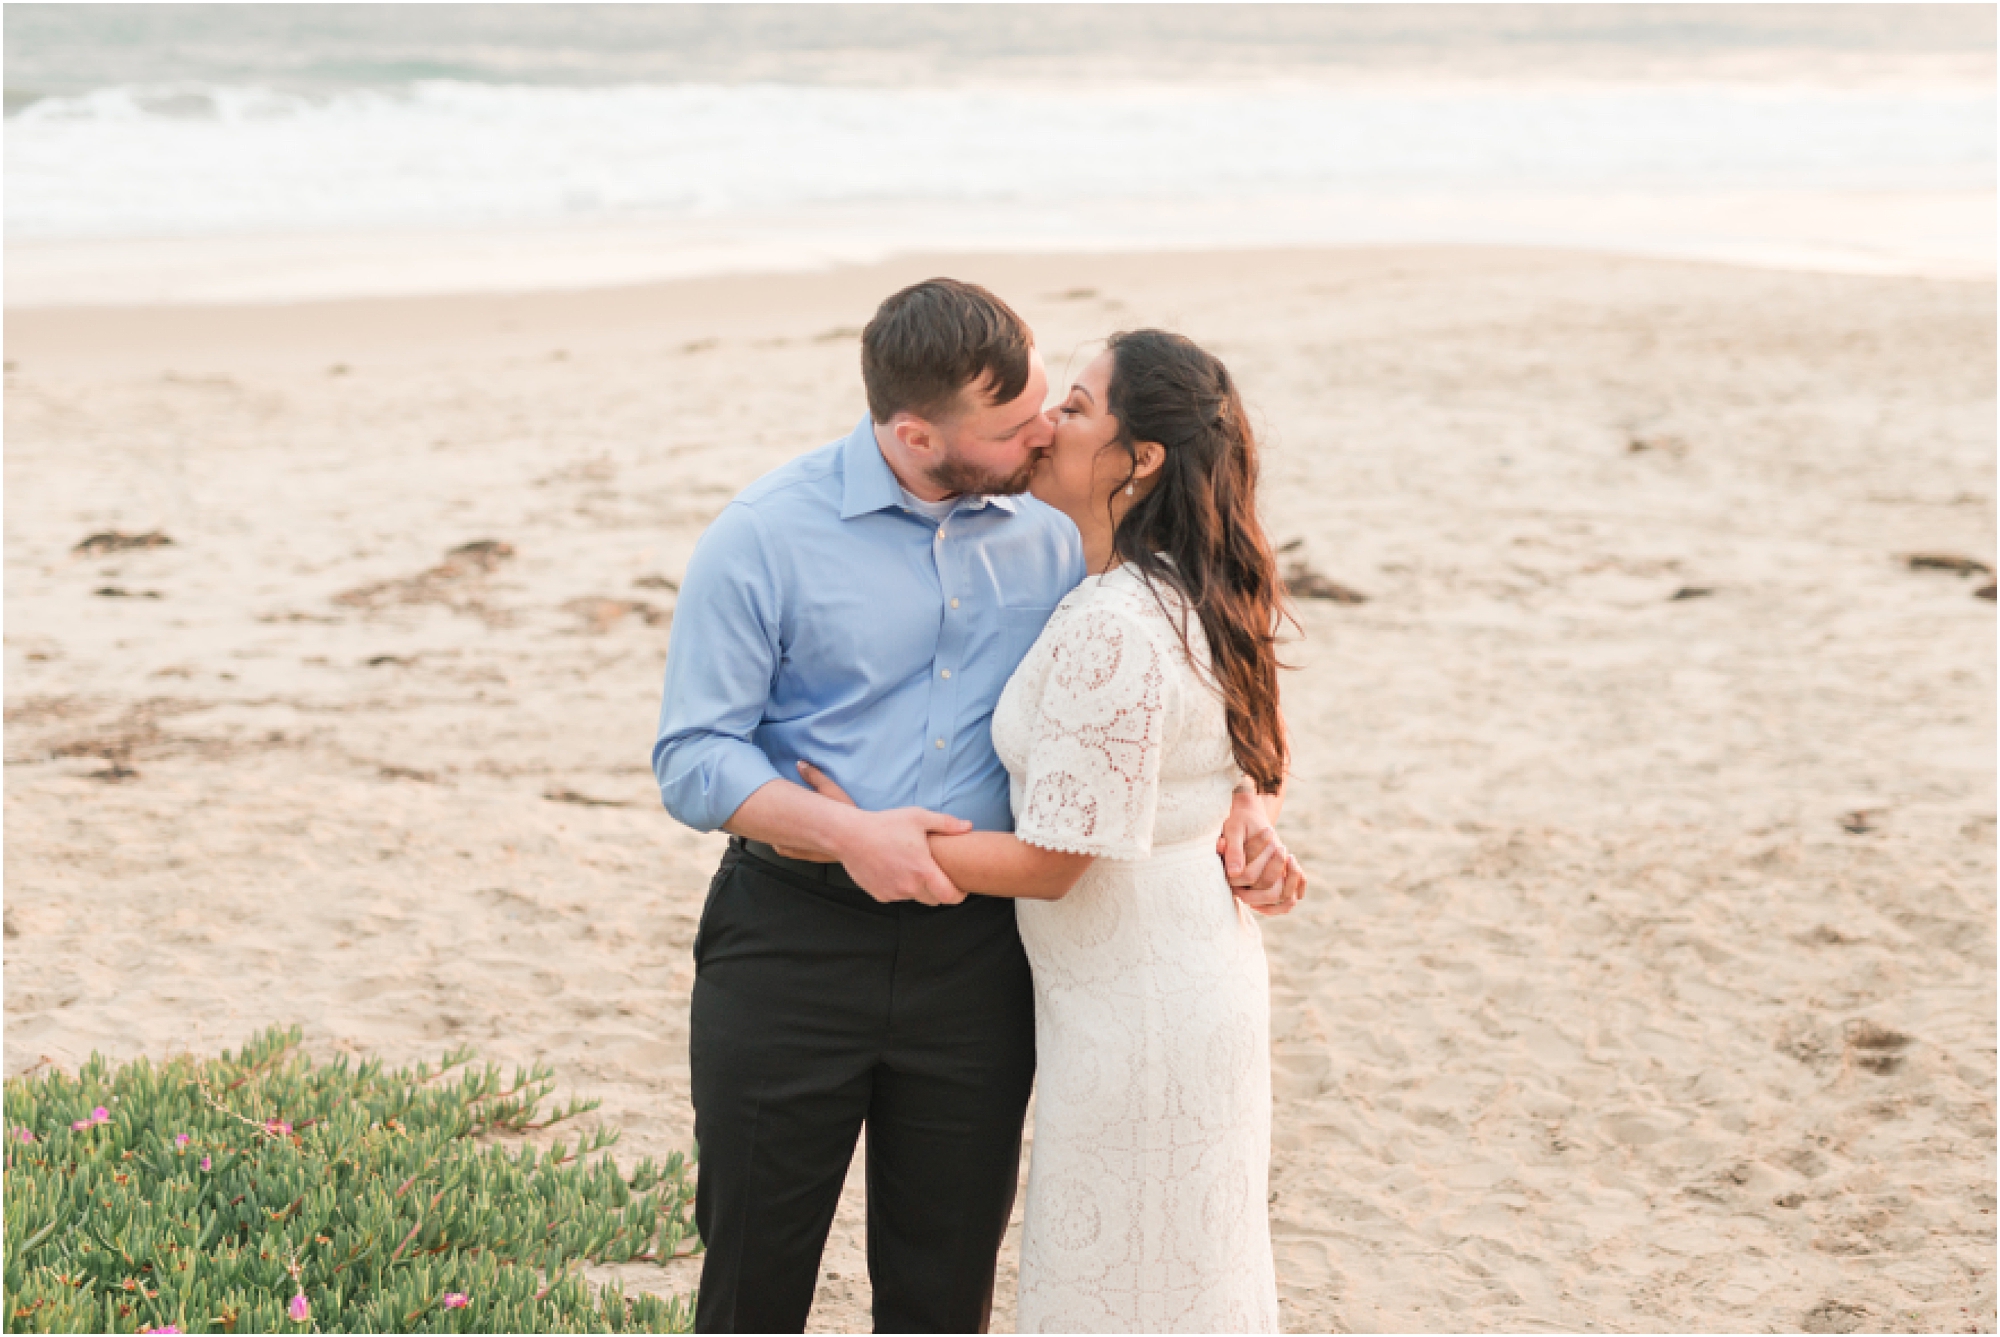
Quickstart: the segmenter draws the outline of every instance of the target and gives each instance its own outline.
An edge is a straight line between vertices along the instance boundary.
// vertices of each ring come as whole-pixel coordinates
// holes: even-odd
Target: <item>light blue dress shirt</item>
[[[1029,496],[962,496],[941,524],[909,508],[865,417],[849,437],[794,460],[751,485],[718,516],[694,549],[676,604],[653,762],[665,807],[681,822],[700,831],[716,830],[755,791],[775,778],[797,783],[796,760],[810,759],[869,811],[915,805],[968,819],[980,830],[1012,830],[1007,775],[992,747],[989,720],[1003,688],[1058,603],[1086,574],[1079,535],[1069,518]]]

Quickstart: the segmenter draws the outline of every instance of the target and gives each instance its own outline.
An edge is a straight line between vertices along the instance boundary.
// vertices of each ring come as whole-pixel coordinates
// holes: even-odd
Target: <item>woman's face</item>
[[[1131,466],[1125,451],[1114,446],[1119,424],[1106,405],[1114,355],[1107,349],[1087,365],[1049,415],[1054,427],[1053,441],[1033,472],[1029,489],[1035,497],[1069,515],[1081,529],[1106,523],[1108,502],[1113,492],[1124,485]]]

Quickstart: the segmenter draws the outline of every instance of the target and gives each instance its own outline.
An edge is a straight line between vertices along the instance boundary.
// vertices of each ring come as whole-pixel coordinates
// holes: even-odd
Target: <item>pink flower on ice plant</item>
[[[107,1107],[100,1106],[93,1109],[90,1122],[96,1124],[110,1123],[111,1117]]]
[[[464,1308],[468,1303],[469,1297],[463,1293],[444,1293],[442,1303],[444,1309]]]
[[[184,1147],[191,1141],[191,1135],[185,1133],[177,1134],[174,1140],[177,1147]]]
[[[13,1130],[15,1138],[20,1142],[29,1143],[35,1141],[35,1135],[32,1130],[25,1127],[18,1127]]]
[[[140,1330],[141,1334],[179,1334],[184,1331],[175,1325],[166,1325],[157,1327],[147,1327]]]
[[[72,1122],[71,1127],[72,1131],[80,1131],[85,1130],[93,1126],[92,1121],[85,1119]]]
[[[310,1319],[310,1304],[302,1292],[294,1295],[288,1307],[288,1314],[292,1321],[304,1323]]]
[[[212,1161],[210,1156],[204,1155],[199,1163],[199,1168],[203,1171],[207,1171],[211,1169]]]
[[[266,1121],[265,1129],[277,1135],[288,1136],[293,1132],[292,1125],[274,1117]]]

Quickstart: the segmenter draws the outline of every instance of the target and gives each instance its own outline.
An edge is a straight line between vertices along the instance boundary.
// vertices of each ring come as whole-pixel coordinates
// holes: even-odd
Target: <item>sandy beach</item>
[[[689,943],[721,839],[682,830],[662,811],[646,764],[678,579],[697,535],[737,489],[860,417],[857,332],[884,294],[937,272],[989,283],[1033,324],[1059,384],[1110,330],[1163,323],[1227,358],[1263,426],[1266,524],[1296,559],[1367,601],[1302,601],[1285,687],[1299,768],[1283,826],[1315,882],[1300,912],[1266,926],[1274,995],[1275,1147],[1270,1202],[1286,1330],[1995,1331],[1995,614],[1986,573],[1911,567],[1913,553],[1995,562],[1995,285],[1986,282],[1838,275],[1539,251],[1435,248],[1170,255],[913,257],[810,274],[699,279],[620,289],[257,306],[10,308],[6,314],[5,1069],[232,1047],[268,1023],[303,1024],[312,1050],[423,1059],[461,1042],[506,1065],[543,1059],[625,1131],[622,1158],[687,1148]],[[868,1329],[859,1174],[829,1241],[815,1331]],[[694,1264],[625,1269],[627,1287],[691,1289]],[[1009,1237],[994,1328],[1012,1329],[1015,1238]],[[78,546],[110,531],[172,541],[118,552]]]

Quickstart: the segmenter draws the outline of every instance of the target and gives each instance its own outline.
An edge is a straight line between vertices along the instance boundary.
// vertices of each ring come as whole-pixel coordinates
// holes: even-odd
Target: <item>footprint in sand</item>
[[[1856,1065],[1879,1075],[1891,1074],[1902,1064],[1902,1051],[1913,1042],[1910,1036],[1865,1019],[1856,1019],[1847,1023],[1843,1030],[1844,1039],[1853,1054]]]
[[[1822,1302],[1806,1313],[1800,1321],[1803,1332],[1819,1334],[1843,1334],[1861,1331],[1865,1328],[1876,1330],[1865,1307],[1829,1299]]]

